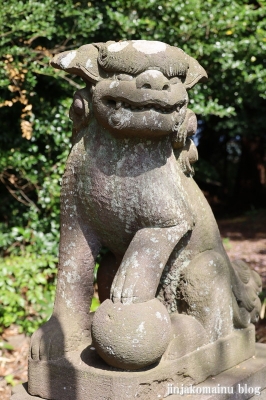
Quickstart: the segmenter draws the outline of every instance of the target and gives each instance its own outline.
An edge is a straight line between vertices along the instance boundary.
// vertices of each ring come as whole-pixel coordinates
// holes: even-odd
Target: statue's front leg
[[[115,367],[134,370],[145,367],[159,360],[164,353],[172,337],[172,333],[170,317],[165,307],[155,296],[162,272],[167,261],[176,244],[188,231],[190,227],[186,222],[181,225],[165,228],[147,228],[139,230],[135,235],[128,248],[113,282],[111,293],[111,300],[106,300],[95,313],[92,325],[93,342],[100,356],[109,364]]]
[[[54,310],[50,320],[34,333],[31,340],[31,359],[38,360],[56,359],[61,357],[69,351],[77,349],[81,345],[85,346],[90,340],[90,329],[91,325],[90,306],[93,293],[93,274],[95,263],[95,259],[99,251],[100,245],[98,240],[92,231],[84,218],[82,220],[82,214],[75,197],[74,185],[62,189],[61,201],[61,230],[59,260],[58,277]],[[68,180],[72,179],[71,175]]]
[[[111,298],[114,303],[121,302],[125,304],[140,303],[150,300],[154,298],[159,284],[162,272],[169,257],[174,248],[181,238],[187,233],[190,228],[186,222],[180,225],[164,228],[145,228],[138,231],[131,242],[123,258],[122,262],[114,279],[111,291]]]

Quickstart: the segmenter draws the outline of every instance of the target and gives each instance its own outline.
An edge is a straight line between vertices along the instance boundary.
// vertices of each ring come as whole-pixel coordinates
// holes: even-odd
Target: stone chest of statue
[[[209,205],[193,179],[193,163],[197,161],[197,150],[190,137],[197,131],[196,115],[188,108],[188,90],[198,83],[207,79],[207,74],[197,61],[178,48],[161,42],[141,40],[90,44],[58,55],[51,62],[52,66],[80,76],[85,82],[84,88],[75,93],[69,116],[73,122],[73,144],[64,173],[61,196],[61,235],[57,290],[53,316],[32,336],[29,363],[28,393],[16,392],[11,399],[31,399],[39,396],[45,399],[63,400],[123,400],[127,399],[152,400],[167,397],[167,385],[197,384],[252,357],[255,351],[254,326],[250,323],[256,321],[260,307],[258,295],[261,285],[260,277],[241,261],[230,262],[222,244],[217,225]],[[89,312],[92,298],[95,260],[102,247],[109,249],[100,262],[97,279],[101,304],[95,314]]]

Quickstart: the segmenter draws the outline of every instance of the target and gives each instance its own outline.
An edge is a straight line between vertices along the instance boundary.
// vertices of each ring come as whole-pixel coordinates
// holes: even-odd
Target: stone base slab
[[[193,387],[187,386],[183,386],[183,394],[172,394],[171,393],[177,392],[182,390],[182,386],[178,385],[169,386],[169,396],[165,397],[166,400],[184,400],[188,399],[192,400],[245,400],[249,399],[266,400],[266,344],[256,344],[256,351],[255,356],[214,377],[210,377],[203,382]],[[188,394],[184,394],[186,390]]]
[[[182,386],[196,385],[212,375],[216,377],[208,379],[214,382],[223,370],[225,375],[230,377],[232,372],[224,371],[230,369],[238,372],[237,366],[245,360],[249,358],[244,369],[249,370],[257,358],[251,358],[255,355],[254,328],[252,325],[245,329],[236,331],[224,338],[218,340],[184,356],[175,360],[168,360],[162,359],[159,364],[141,371],[134,372],[124,371],[110,367],[101,360],[91,345],[81,353],[75,352],[69,354],[67,358],[51,361],[39,361],[29,360],[29,391],[33,396],[29,396],[26,385],[15,388],[11,400],[34,400],[39,398],[57,400],[136,400],[148,400],[163,399],[166,395],[168,400],[175,400],[176,395],[169,396],[169,385]],[[265,367],[264,378],[266,369],[266,355],[260,362]],[[236,397],[233,399],[247,399],[251,397]],[[253,375],[256,367],[254,366],[249,375]],[[219,399],[224,400],[219,394]],[[240,365],[238,371],[242,371]],[[216,397],[208,397],[212,400]],[[256,376],[260,373],[256,372]]]

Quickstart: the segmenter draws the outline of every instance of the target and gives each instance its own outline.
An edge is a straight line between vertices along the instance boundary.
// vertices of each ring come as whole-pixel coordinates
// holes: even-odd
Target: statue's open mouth
[[[127,109],[133,112],[140,112],[151,111],[151,110],[165,114],[170,114],[174,112],[179,112],[180,108],[184,105],[184,102],[172,105],[166,105],[151,103],[146,103],[141,104],[137,103],[131,103],[119,100],[115,100],[112,98],[106,98],[105,100],[109,106],[116,110],[123,108]]]

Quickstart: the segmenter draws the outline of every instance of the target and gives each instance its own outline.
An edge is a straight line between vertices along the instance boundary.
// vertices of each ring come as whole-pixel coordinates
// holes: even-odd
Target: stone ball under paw
[[[163,304],[158,299],[153,299],[143,303],[128,304],[114,303],[110,300],[105,300],[96,311],[92,323],[92,331],[93,343],[98,353],[106,363],[114,367],[130,370],[135,370],[143,368],[152,364],[159,360],[165,351],[171,339],[171,323],[169,314]]]

